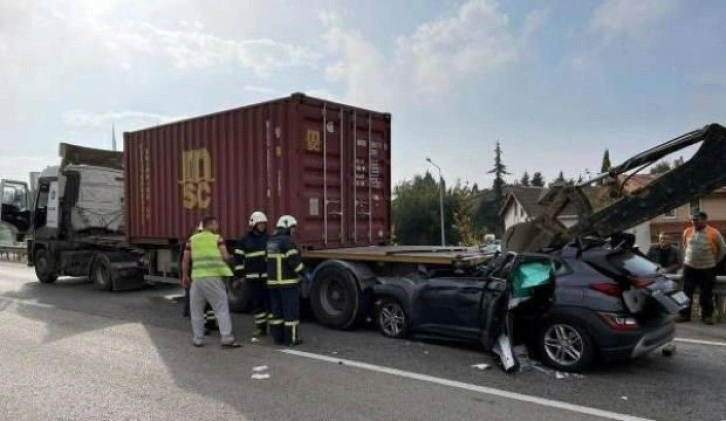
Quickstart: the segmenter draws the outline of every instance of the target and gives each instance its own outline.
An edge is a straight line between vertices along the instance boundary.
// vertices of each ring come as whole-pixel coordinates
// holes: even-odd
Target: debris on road
[[[556,379],[561,380],[559,379],[564,379],[568,377],[569,377],[569,373],[565,373],[558,371],[556,371],[555,374]]]
[[[484,371],[482,370],[487,370],[491,367],[490,364],[482,363],[478,364],[475,364],[470,367],[474,368]]]
[[[676,346],[675,344],[671,342],[663,346],[661,350],[663,356],[667,357],[671,357],[676,351]]]
[[[252,379],[259,380],[269,379],[271,377],[269,373],[256,373],[251,376]]]
[[[628,398],[627,396],[621,396],[622,401],[623,400],[626,400],[627,402]]]
[[[263,366],[257,366],[253,368],[253,372],[260,372],[268,370],[270,368],[266,365],[261,365]]]

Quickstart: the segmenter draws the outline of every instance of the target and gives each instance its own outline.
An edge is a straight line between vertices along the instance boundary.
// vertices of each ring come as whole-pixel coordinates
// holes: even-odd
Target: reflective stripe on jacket
[[[219,248],[224,243],[220,236],[207,231],[203,231],[192,236],[188,242],[188,246],[191,252],[192,268],[191,275],[192,279],[211,277],[228,277],[233,275],[228,265],[224,260]]]
[[[253,230],[243,237],[239,239],[234,251],[235,263],[235,276],[253,280],[266,280],[267,276],[267,252],[266,252],[268,237],[267,233],[259,234]]]
[[[267,282],[268,287],[277,287],[296,286],[300,281],[300,275],[305,269],[298,251],[291,237],[285,232],[276,232],[269,239],[267,247],[267,271],[268,275]]]

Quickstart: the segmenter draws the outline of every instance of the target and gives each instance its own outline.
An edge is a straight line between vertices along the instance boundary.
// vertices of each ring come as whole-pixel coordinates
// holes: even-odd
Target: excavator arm
[[[685,203],[708,194],[718,188],[726,185],[726,128],[718,124],[711,124],[702,129],[693,131],[634,156],[611,170],[581,184],[553,186],[539,202],[546,206],[544,213],[532,220],[509,228],[503,238],[503,249],[516,252],[535,251],[563,246],[575,239],[590,236],[607,238],[654,218]],[[630,191],[627,187],[632,176],[666,156],[700,143],[699,148],[690,159],[641,188]],[[577,211],[577,223],[566,228],[557,218],[568,205]]]

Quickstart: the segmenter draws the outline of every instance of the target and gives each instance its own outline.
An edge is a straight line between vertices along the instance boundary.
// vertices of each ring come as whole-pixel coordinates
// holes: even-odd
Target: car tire
[[[91,273],[91,278],[94,284],[99,290],[112,291],[114,286],[114,275],[110,260],[105,254],[99,254],[94,261]]]
[[[539,331],[538,340],[538,352],[542,362],[555,369],[570,372],[580,372],[586,370],[594,360],[594,345],[591,337],[586,330],[577,323],[564,319],[557,318],[548,321]]]
[[[57,279],[57,274],[55,270],[55,264],[49,252],[45,249],[39,249],[34,252],[34,257],[33,262],[35,270],[36,276],[41,283],[48,284],[54,283]]]
[[[248,285],[245,278],[240,278],[236,279],[228,277],[226,282],[227,286],[229,306],[230,311],[236,313],[248,313],[250,310],[250,302],[249,298]],[[234,283],[239,283],[238,288],[234,288]]]
[[[404,338],[408,335],[409,318],[402,304],[396,299],[388,297],[384,297],[376,301],[374,314],[376,326],[382,335],[391,338]]]
[[[362,297],[354,277],[349,271],[341,267],[329,266],[322,269],[316,273],[309,294],[310,305],[316,320],[324,326],[341,330],[354,329],[360,318]]]

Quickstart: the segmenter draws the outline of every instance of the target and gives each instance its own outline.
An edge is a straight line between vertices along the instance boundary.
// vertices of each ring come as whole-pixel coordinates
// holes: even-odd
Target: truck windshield
[[[619,253],[608,256],[608,262],[612,265],[622,270],[628,274],[634,276],[651,276],[657,273],[658,267],[656,264],[645,258],[629,251]]]

